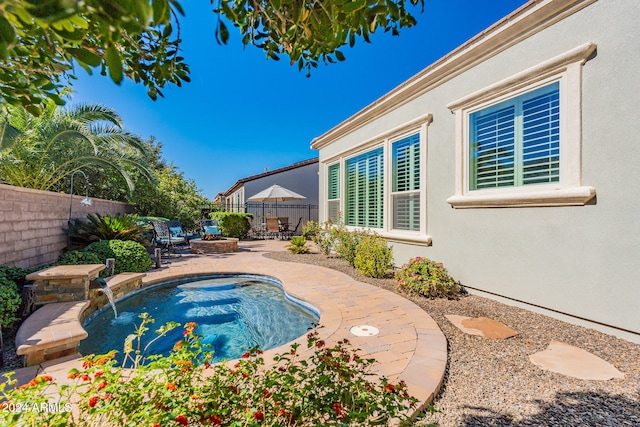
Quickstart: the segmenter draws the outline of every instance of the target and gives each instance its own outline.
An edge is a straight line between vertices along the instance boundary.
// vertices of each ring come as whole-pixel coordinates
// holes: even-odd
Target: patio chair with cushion
[[[189,247],[189,240],[187,234],[182,226],[181,222],[177,220],[171,220],[167,222],[171,238],[175,243],[175,245],[181,245]]]
[[[217,220],[200,220],[200,226],[204,241],[205,240],[210,240],[220,238],[222,234],[219,228]]]
[[[272,237],[270,238],[275,238],[280,236],[280,228],[279,221],[278,217],[266,217],[266,225],[265,238]]]
[[[172,237],[169,227],[168,222],[162,221],[152,221],[151,224],[153,228],[154,234],[154,244],[158,247],[165,249],[169,253],[175,253],[175,245],[183,245],[187,243],[186,237]]]

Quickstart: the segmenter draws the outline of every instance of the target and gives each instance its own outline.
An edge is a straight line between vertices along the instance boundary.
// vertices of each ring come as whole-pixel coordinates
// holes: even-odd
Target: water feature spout
[[[111,289],[105,283],[103,287],[102,287],[96,290],[100,292],[104,293],[107,297],[112,308],[114,312],[114,317],[116,318],[118,317],[117,310],[115,305],[113,293]]]

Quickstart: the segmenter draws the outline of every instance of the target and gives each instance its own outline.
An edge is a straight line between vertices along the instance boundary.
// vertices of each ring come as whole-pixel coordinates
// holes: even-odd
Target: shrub
[[[334,233],[332,232],[333,224],[331,221],[326,221],[321,225],[314,221],[308,221],[303,228],[303,235],[309,237],[323,254],[329,256],[333,249],[334,249],[335,243]]]
[[[61,265],[70,265],[93,264],[102,264],[101,260],[96,254],[92,252],[82,251],[72,250],[74,251],[69,251],[61,255],[58,259],[56,264]]]
[[[14,282],[19,286],[25,283],[26,280],[25,277],[30,271],[35,269],[24,269],[20,267],[16,267],[3,265],[0,268],[0,278],[4,277]]]
[[[319,223],[312,220],[310,220],[304,224],[302,228],[302,236],[303,236],[307,239],[312,239],[316,236],[321,232],[321,227]]]
[[[18,287],[15,282],[11,280],[6,276],[0,276],[0,327],[9,327],[14,321],[18,320],[16,315],[22,302],[22,299],[19,292]]]
[[[153,263],[145,247],[139,243],[132,241],[110,240],[97,241],[87,246],[86,251],[97,255],[100,263],[105,263],[107,258],[115,258],[115,267],[114,274],[125,272],[143,272],[148,271]]]
[[[339,258],[340,258],[348,262],[351,266],[355,266],[355,259],[358,246],[365,237],[371,234],[367,231],[349,231],[340,225],[339,227],[332,228],[331,233],[333,238],[335,250]]]
[[[396,424],[409,425],[407,409],[415,407],[417,400],[408,395],[404,382],[393,384],[385,378],[372,382],[372,366],[376,360],[361,358],[346,339],[332,346],[319,339],[317,331],[307,334],[307,347],[312,351],[307,359],[300,360],[298,354],[300,344],[294,343],[287,352],[274,356],[275,364],[267,367],[259,349],[249,349],[233,366],[229,363],[209,364],[211,353],[202,345],[194,323],[184,324],[184,331],[168,356],[149,356],[144,364],[140,342],[143,334],[153,320],[143,315],[143,322],[125,343],[125,353],[135,369],[127,370],[115,366],[112,354],[85,357],[82,369],[71,369],[69,387],[52,384],[53,378],[43,375],[18,388],[6,391],[5,384],[16,383],[11,378],[0,386],[0,399],[6,402],[27,402],[31,405],[46,401],[58,388],[59,405],[64,411],[0,411],[0,423],[15,425],[101,425],[124,426],[138,425],[231,426],[364,426]],[[176,327],[175,323],[166,325],[157,331],[160,338]]]
[[[442,264],[422,257],[411,258],[408,264],[405,264],[402,268],[395,276],[396,286],[401,289],[416,293],[429,298],[440,298],[457,299],[461,291],[461,287],[459,283],[449,276],[447,271]]]
[[[309,249],[306,245],[306,238],[303,236],[292,236],[290,243],[286,246],[289,251],[295,254],[301,254],[308,253]]]
[[[385,239],[376,235],[369,235],[363,237],[357,246],[354,261],[354,266],[359,273],[369,277],[380,278],[384,277],[388,270],[393,267],[392,260],[392,250],[387,244]]]
[[[253,214],[233,212],[210,212],[210,218],[218,221],[219,226],[223,236],[228,237],[240,238],[241,239],[246,238],[250,230],[250,225],[248,219],[253,217]]]
[[[124,215],[119,213],[113,216],[107,215],[103,217],[99,214],[87,214],[88,222],[77,222],[71,225],[69,232],[72,241],[86,245],[95,242],[105,240],[110,240],[135,241],[144,244],[148,244],[145,235],[147,228],[137,222],[137,216],[128,214]]]

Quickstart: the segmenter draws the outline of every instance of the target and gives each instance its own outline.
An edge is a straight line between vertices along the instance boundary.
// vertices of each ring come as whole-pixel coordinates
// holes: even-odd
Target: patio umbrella
[[[248,198],[247,201],[258,202],[275,202],[276,208],[276,216],[277,214],[277,202],[290,201],[297,200],[306,199],[306,197],[279,185],[275,184],[271,186]],[[264,215],[264,204],[263,206],[263,217]]]

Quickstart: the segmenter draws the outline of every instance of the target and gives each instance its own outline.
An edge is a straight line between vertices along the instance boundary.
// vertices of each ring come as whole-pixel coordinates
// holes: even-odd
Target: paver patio
[[[331,269],[303,264],[279,262],[262,256],[264,252],[283,250],[287,242],[277,241],[246,241],[240,243],[238,252],[230,254],[193,255],[187,254],[171,258],[163,268],[149,272],[144,279],[145,285],[192,275],[216,273],[238,273],[267,275],[280,279],[286,292],[313,305],[320,313],[320,337],[330,344],[346,338],[364,355],[376,358],[375,372],[387,377],[392,384],[402,380],[407,383],[409,393],[416,397],[422,405],[432,400],[442,383],[447,361],[447,341],[436,322],[417,305],[393,293],[365,283],[359,282],[344,274]],[[38,373],[51,375],[59,381],[64,381],[70,368],[77,364],[77,360],[67,358],[58,362],[52,361],[42,365]],[[371,325],[379,330],[378,335],[362,337],[353,335],[349,330],[356,325]],[[264,352],[265,360],[277,353],[288,350],[289,344]],[[34,374],[34,369],[17,376],[28,381]],[[306,350],[306,336],[297,340]]]

